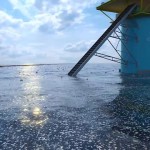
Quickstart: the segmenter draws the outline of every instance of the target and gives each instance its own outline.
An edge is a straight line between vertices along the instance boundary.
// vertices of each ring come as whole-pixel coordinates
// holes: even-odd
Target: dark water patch
[[[121,89],[120,90],[119,94],[113,101],[108,104],[107,105],[107,106],[109,113],[113,114],[113,117],[117,120],[113,126],[112,125],[112,130],[120,132],[132,137],[136,138],[141,141],[145,142],[149,142],[150,140],[150,110],[149,91],[149,87],[147,84],[147,83],[149,80],[150,79],[136,78],[136,83],[135,81],[131,83],[130,84],[131,78],[126,79],[122,81],[126,81],[124,82],[126,83],[122,82],[123,88]],[[144,82],[141,81],[146,81]]]

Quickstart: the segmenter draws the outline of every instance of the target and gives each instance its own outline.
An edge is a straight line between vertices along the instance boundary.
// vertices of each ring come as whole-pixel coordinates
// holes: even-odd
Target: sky
[[[110,20],[99,11],[95,8],[107,0],[0,0],[0,65],[33,64],[39,64],[44,63],[48,64],[63,63],[73,63],[77,62],[99,37],[106,29],[110,24]],[[102,62],[106,62],[99,58],[94,57],[91,61],[93,63]],[[103,48],[103,50],[108,52],[109,46],[106,44]]]

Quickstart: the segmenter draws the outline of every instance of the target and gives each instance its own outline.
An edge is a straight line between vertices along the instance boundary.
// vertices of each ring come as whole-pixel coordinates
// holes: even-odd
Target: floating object
[[[122,74],[145,74],[149,73],[150,75],[150,4],[148,0],[111,0],[97,7],[97,10],[99,10],[112,20],[112,23],[110,26],[104,33],[94,44],[87,52],[79,61],[70,71],[68,74],[70,76],[76,76],[79,72],[84,66],[94,55],[105,59],[119,63],[121,63],[121,67],[120,72]],[[108,41],[116,52],[118,54],[119,58],[97,52],[100,48],[106,41]],[[117,17],[115,21],[113,21],[104,11],[112,12],[117,13]],[[118,40],[117,46],[114,45],[109,38],[114,38]],[[121,50],[118,50],[118,46],[120,45],[121,42]],[[121,26],[121,29],[118,27]]]

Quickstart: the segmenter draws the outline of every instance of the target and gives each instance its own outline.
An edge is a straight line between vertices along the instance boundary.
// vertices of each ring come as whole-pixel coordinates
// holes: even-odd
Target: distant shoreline
[[[42,66],[46,65],[44,66],[49,65],[54,65],[67,64],[73,65],[76,63],[57,63],[53,64],[31,64],[17,65],[0,65],[0,68],[5,67],[13,67],[24,66],[28,67],[29,66]],[[117,66],[117,63],[88,63],[91,64],[116,64]]]
[[[28,65],[0,65],[0,67],[12,67],[25,66],[37,66],[50,65],[59,65],[57,64],[30,64]]]

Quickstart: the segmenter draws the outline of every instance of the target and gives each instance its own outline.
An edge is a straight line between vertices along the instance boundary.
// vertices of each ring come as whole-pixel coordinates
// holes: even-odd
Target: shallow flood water
[[[91,64],[86,66],[79,75],[75,78],[66,75],[73,65],[71,64],[61,64],[59,65],[27,66],[9,67],[0,68],[0,149],[5,150],[77,150],[127,150],[146,150],[150,149],[150,77],[120,77],[118,70],[118,65],[110,64]]]

